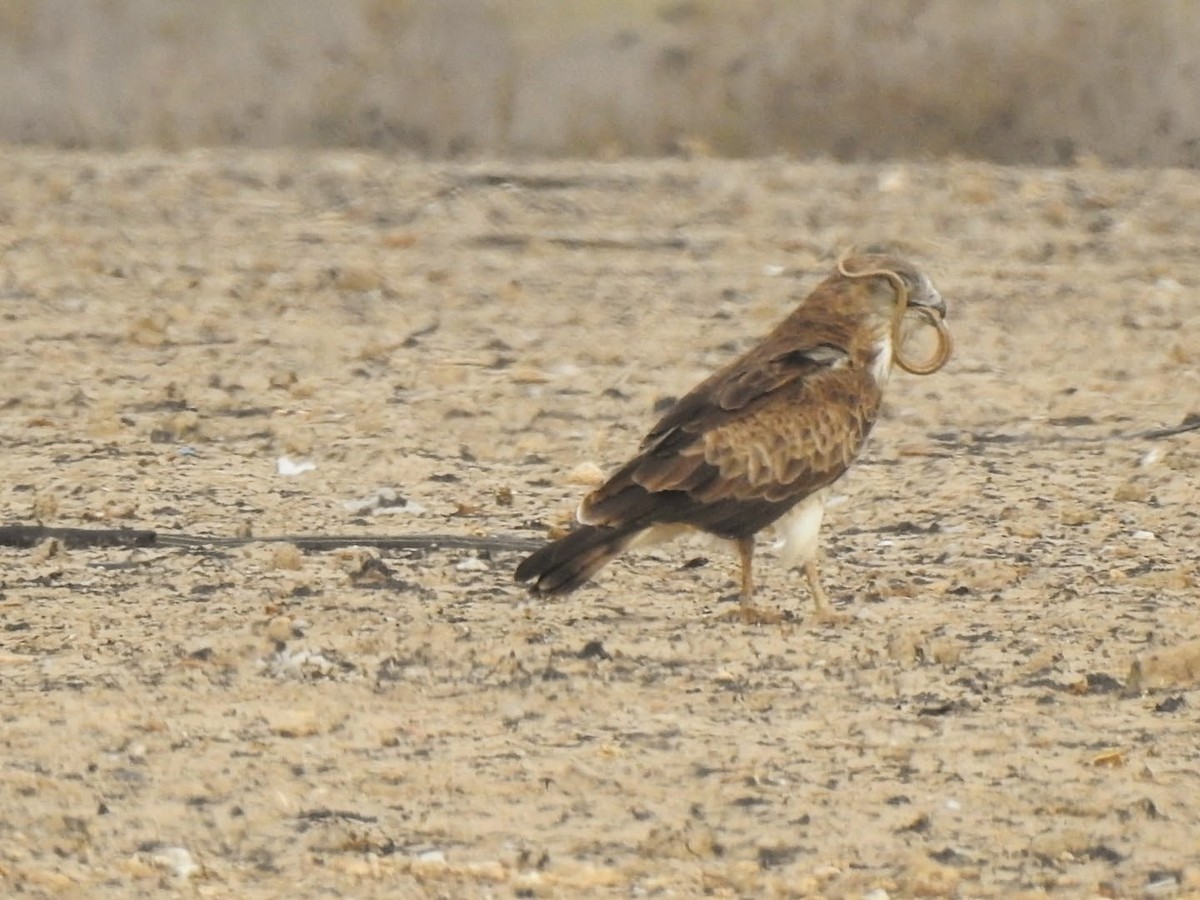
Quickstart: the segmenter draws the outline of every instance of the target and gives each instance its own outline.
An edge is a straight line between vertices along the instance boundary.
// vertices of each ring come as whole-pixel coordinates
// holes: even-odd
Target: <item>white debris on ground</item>
[[[276,461],[277,474],[286,477],[294,477],[309,471],[315,470],[316,465],[313,461],[306,459],[294,460],[287,456],[281,456]]]

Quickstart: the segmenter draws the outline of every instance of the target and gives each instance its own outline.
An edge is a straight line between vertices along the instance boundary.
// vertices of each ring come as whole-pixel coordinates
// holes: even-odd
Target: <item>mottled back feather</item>
[[[863,293],[871,289],[865,284],[831,279],[797,310],[757,346],[713,375],[677,402],[647,434],[636,456],[582,502],[579,517],[583,523],[612,527],[680,521],[726,537],[747,535],[761,529],[802,499],[837,479],[860,452],[877,414],[883,386],[877,383],[870,368],[887,337],[886,321],[864,323]]]

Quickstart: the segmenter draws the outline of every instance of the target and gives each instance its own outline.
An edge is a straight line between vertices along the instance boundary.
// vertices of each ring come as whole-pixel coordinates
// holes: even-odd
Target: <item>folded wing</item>
[[[681,400],[664,416],[643,441],[638,454],[580,504],[579,520],[586,524],[624,529],[664,523],[685,523],[726,538],[752,534],[777,518],[798,501],[840,477],[859,452],[876,417],[881,393],[869,371],[853,364],[848,351],[830,342],[788,347],[768,342],[705,381]]]

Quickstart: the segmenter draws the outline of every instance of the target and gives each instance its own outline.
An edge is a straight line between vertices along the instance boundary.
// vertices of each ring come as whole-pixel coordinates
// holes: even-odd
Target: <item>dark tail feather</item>
[[[516,569],[515,578],[521,582],[531,582],[530,591],[541,594],[566,593],[579,587],[626,548],[641,528],[624,529],[584,525],[562,538],[540,549],[523,560]]]

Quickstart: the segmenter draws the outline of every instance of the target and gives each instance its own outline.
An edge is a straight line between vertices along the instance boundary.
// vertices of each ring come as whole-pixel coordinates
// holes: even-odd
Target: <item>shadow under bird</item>
[[[772,524],[783,537],[781,556],[789,566],[803,566],[818,616],[835,618],[819,577],[817,558],[825,493],[858,457],[878,415],[885,386],[894,363],[916,375],[940,370],[951,354],[945,303],[926,275],[905,260],[889,254],[867,253],[847,257],[764,340],[679,398],[643,439],[636,454],[579,504],[577,528],[522,560],[514,576],[539,595],[574,591],[627,548],[697,530],[735,543],[740,559],[742,613],[753,612],[753,556],[756,533]],[[904,358],[902,341],[912,313],[937,329],[938,347],[931,361],[921,365]]]

